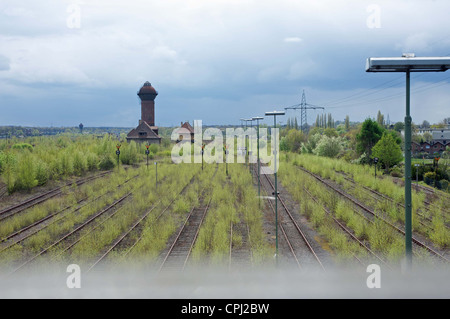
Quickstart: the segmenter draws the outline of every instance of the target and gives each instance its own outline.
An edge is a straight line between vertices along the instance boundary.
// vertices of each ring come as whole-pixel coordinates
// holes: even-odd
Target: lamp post
[[[251,136],[249,136],[249,153],[249,169],[252,175],[252,173],[250,159],[250,158],[253,154],[252,142],[253,136],[253,118],[249,118],[251,119],[246,120],[250,122],[251,134]]]
[[[157,191],[158,188],[158,179],[157,170],[158,164],[155,160],[154,165],[155,163],[155,187]]]
[[[204,151],[205,145],[203,142],[201,151],[202,159],[202,170],[203,172],[203,167],[204,163],[203,165],[204,161],[203,159],[204,157]]]
[[[277,181],[277,147],[277,143],[276,138],[274,138],[274,142],[275,144],[273,150],[274,148],[274,164],[275,186],[275,190],[274,194],[275,200],[275,214],[276,234],[276,262],[278,265],[278,213],[277,204],[278,200]],[[273,111],[271,112],[265,112],[265,116],[273,116],[274,118],[274,132],[276,128],[276,116],[286,115],[284,111]]]
[[[415,164],[416,170],[416,182],[418,188],[418,178],[419,168],[420,164]]]
[[[366,62],[366,72],[405,72],[406,76],[406,105],[405,128],[405,244],[406,266],[409,271],[412,267],[412,218],[411,213],[412,209],[411,186],[411,125],[412,119],[410,113],[410,72],[443,72],[450,68],[450,57],[415,57],[413,53],[402,54],[402,57],[376,58],[368,58]]]
[[[228,177],[228,157],[227,159],[228,155],[228,145],[224,145],[223,149],[225,156],[226,170],[226,174]]]
[[[245,137],[245,149],[246,161],[246,165],[249,165],[248,160],[249,149],[246,135],[244,135]],[[245,130],[247,130],[248,126],[247,122],[250,120],[246,119],[243,119],[245,122]]]
[[[253,117],[252,119],[257,121],[257,157],[258,181],[258,190],[259,206],[261,205],[260,190],[260,156],[259,137],[259,121],[265,119],[262,117]]]

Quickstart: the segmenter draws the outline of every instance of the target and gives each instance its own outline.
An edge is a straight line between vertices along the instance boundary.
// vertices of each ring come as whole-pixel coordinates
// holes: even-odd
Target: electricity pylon
[[[288,107],[285,108],[285,110],[290,109],[296,110],[300,109],[301,111],[301,129],[304,133],[305,132],[307,123],[307,109],[324,109],[324,107],[313,105],[306,103],[306,99],[304,90],[303,89],[302,99],[300,104],[298,104]]]

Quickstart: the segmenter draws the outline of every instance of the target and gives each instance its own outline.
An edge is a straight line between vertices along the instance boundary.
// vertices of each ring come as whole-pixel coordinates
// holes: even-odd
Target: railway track
[[[186,266],[202,225],[211,203],[211,199],[209,199],[205,207],[202,200],[198,206],[192,208],[189,214],[165,256],[159,268],[158,272],[167,271],[183,271]]]
[[[339,172],[343,177],[347,181],[351,184],[353,188],[361,187],[368,192],[374,199],[378,201],[382,200],[386,200],[392,203],[398,207],[404,210],[405,207],[404,204],[395,202],[395,200],[388,196],[370,188],[366,186],[362,185],[357,185],[355,181],[351,178],[346,175],[345,173]],[[430,223],[432,223],[432,219],[420,212],[416,212],[418,216]],[[429,207],[425,208],[430,212],[430,207],[435,207],[440,208],[426,200],[423,202]],[[432,228],[432,226],[421,221],[419,221],[422,225],[428,228]],[[449,212],[447,209],[443,208],[442,209],[443,212]],[[446,224],[445,227],[450,228]]]
[[[13,205],[0,211],[0,221],[11,217],[22,212],[27,209],[44,202],[54,197],[58,196],[62,194],[62,190],[64,187],[72,185],[74,183],[78,186],[88,182],[104,176],[111,173],[111,171],[107,171],[94,176],[89,177],[82,179],[80,179],[74,182],[69,182],[62,186],[58,187],[39,195],[33,197],[15,205]]]
[[[278,199],[282,207],[283,207],[282,212],[278,217],[278,226],[280,229],[294,259],[296,264],[299,268],[303,268],[309,266],[319,267],[322,271],[325,271],[325,267],[305,234],[293,216],[291,212],[279,194],[277,194]],[[264,174],[265,178],[261,178],[261,185],[264,191],[269,195],[274,193],[275,188],[272,182],[268,176]],[[275,209],[270,199],[266,199],[275,215]]]
[[[335,186],[319,176],[300,166],[295,166],[299,169],[314,177],[316,179],[338,194],[358,207],[374,219],[375,218],[380,220],[404,236],[405,236],[405,232],[397,226],[391,223],[384,218],[380,216],[354,198]],[[434,249],[430,247],[413,236],[412,240],[414,244],[424,249],[441,260],[446,262],[450,262],[446,257],[442,255]],[[372,222],[374,221],[367,217],[364,218]]]
[[[7,249],[8,249],[32,236],[43,230],[66,217],[70,214],[76,213],[82,208],[94,202],[100,198],[107,195],[109,193],[105,193],[95,198],[88,202],[84,199],[79,200],[76,205],[81,204],[82,205],[71,211],[68,210],[73,207],[70,205],[54,213],[44,217],[22,228],[17,230],[1,239],[0,243],[15,240],[11,243],[0,249],[0,253]],[[122,183],[116,187],[119,188],[135,178],[139,177],[137,175]],[[25,233],[26,232],[25,236],[19,236]],[[67,214],[62,214],[66,212],[67,210]],[[84,204],[81,203],[85,202]]]
[[[141,233],[140,234],[139,238],[125,251],[124,256],[125,258],[143,238],[143,222],[150,214],[162,201],[157,201],[159,202],[154,205],[142,216],[125,232],[113,242],[91,266],[88,270],[88,272],[92,270],[99,264],[106,259],[109,254],[114,251],[124,250],[126,248],[125,239],[130,236],[133,232]],[[162,211],[155,219],[155,222],[159,220],[172,205],[176,199],[184,193],[189,185],[192,183],[196,176],[195,174],[190,180],[183,188],[178,195],[173,198],[169,204]]]
[[[15,273],[29,265],[35,260],[39,257],[47,253],[49,250],[63,242],[67,241],[80,231],[90,224],[95,220],[117,206],[125,200],[131,196],[131,192],[130,192],[120,198],[105,208],[95,214],[72,230],[61,237],[32,257],[21,264],[13,270],[10,274],[11,275]]]
[[[252,251],[250,245],[250,233],[249,229],[248,224],[244,222],[241,217],[239,224],[235,225],[230,221],[230,233],[229,256],[229,263],[228,267],[229,271],[235,270],[249,269],[253,267],[253,256]],[[240,243],[238,245],[234,244],[233,239],[236,234],[242,238]]]
[[[5,185],[1,185],[0,188],[0,199],[7,194],[7,186]]]
[[[333,213],[324,205],[320,203],[318,199],[307,190],[306,187],[303,187],[304,190],[311,199],[316,203],[321,206],[326,213],[332,218],[336,225],[340,227],[347,235],[350,238],[356,242],[367,251],[367,252],[389,268],[391,268],[385,259],[381,257],[370,249],[363,241],[356,237],[350,229],[344,225],[337,219],[335,218]],[[360,259],[356,256],[354,256],[356,260],[360,263],[364,265]]]

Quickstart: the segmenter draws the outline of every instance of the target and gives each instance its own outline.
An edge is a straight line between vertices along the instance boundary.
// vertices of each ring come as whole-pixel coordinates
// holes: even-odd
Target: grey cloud
[[[10,60],[9,58],[5,56],[0,54],[0,71],[6,71],[10,69]]]

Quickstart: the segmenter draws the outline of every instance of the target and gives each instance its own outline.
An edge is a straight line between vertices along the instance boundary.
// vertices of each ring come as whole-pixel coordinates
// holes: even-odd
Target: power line
[[[328,109],[336,109],[356,106],[360,106],[362,103],[367,104],[371,104],[391,100],[395,98],[404,96],[404,93],[394,93],[396,94],[389,95],[378,99],[366,101],[362,101],[355,103],[338,106],[330,107],[325,107]],[[414,94],[421,93],[429,90],[435,88],[448,84],[445,80],[450,79],[450,77],[448,77],[436,83],[431,83],[425,84],[414,89]]]
[[[324,109],[324,107],[322,107],[306,103],[306,98],[304,90],[303,91],[302,96],[302,100],[300,104],[297,104],[289,107],[285,107],[285,110],[289,109],[293,109],[295,110],[300,109],[301,111],[301,129],[304,133],[305,132],[307,123],[307,109]]]

